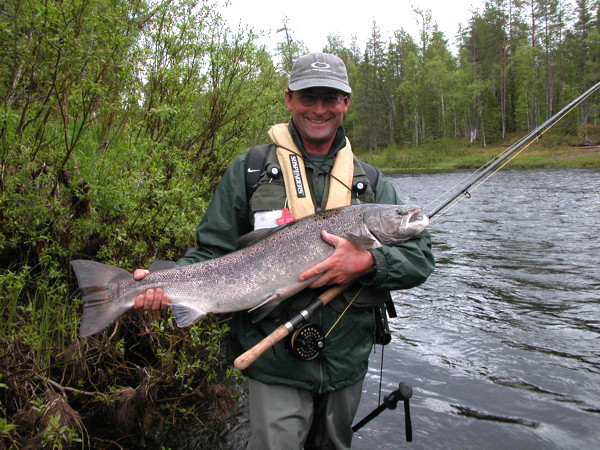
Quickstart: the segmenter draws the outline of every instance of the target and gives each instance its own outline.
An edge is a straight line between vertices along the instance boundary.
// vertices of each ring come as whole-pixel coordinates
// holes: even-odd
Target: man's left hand
[[[300,275],[299,280],[304,281],[313,277],[319,276],[309,287],[316,288],[327,285],[342,284],[347,284],[362,276],[374,271],[375,262],[372,254],[367,250],[359,248],[346,239],[340,237],[329,233],[323,230],[321,233],[323,240],[335,247],[333,255],[324,261],[312,267]]]

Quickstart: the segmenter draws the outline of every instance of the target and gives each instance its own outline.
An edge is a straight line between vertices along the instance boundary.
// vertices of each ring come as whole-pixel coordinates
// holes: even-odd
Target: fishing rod
[[[542,124],[526,135],[510,147],[504,152],[482,167],[462,181],[463,186],[456,189],[449,199],[426,215],[431,219],[440,213],[444,214],[450,209],[458,204],[465,198],[469,198],[471,193],[485,182],[512,159],[508,159],[510,156],[515,157],[536,139],[537,139],[559,121],[566,115],[600,88],[600,81],[578,97]],[[472,189],[473,185],[488,175],[490,175]]]
[[[600,88],[600,81],[566,106],[556,114],[525,136],[496,158],[472,174],[463,181],[464,186],[457,189],[453,195],[427,215],[433,224],[434,217],[440,213],[444,214],[453,207],[464,199],[470,197],[470,189],[474,184],[483,179],[471,192],[480,186],[512,159],[507,159],[511,156],[515,157],[532,142],[548,130],[582,102]],[[382,403],[364,418],[352,427],[352,432],[356,431],[373,419],[386,409],[395,409],[398,400],[404,400],[406,436],[407,443],[412,441],[412,430],[409,406],[409,399],[412,395],[412,387],[401,381],[399,388],[386,397]]]

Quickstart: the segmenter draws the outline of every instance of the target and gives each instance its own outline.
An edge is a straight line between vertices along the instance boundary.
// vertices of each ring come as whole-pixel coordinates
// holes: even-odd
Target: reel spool
[[[286,340],[286,349],[291,355],[301,360],[309,361],[316,358],[320,353],[324,345],[324,338],[323,333],[320,327],[314,324],[306,323],[301,326],[288,336]]]

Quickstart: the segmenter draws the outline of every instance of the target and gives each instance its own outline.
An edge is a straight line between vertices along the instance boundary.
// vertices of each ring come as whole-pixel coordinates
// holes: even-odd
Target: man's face
[[[318,87],[291,92],[286,90],[286,103],[292,114],[292,119],[298,131],[306,146],[321,146],[325,144],[331,144],[349,106],[350,99],[346,94],[335,89]]]

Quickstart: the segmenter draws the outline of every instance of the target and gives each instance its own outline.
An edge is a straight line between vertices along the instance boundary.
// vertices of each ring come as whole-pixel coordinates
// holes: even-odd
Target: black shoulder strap
[[[379,170],[372,165],[369,164],[365,162],[359,160],[360,163],[366,175],[369,180],[369,182],[374,193],[375,193],[376,184],[378,180],[379,174]]]
[[[249,198],[252,192],[252,189],[257,183],[264,168],[265,161],[267,157],[269,149],[273,144],[264,144],[266,145],[255,146],[248,150],[245,162],[245,167],[246,189]],[[372,165],[362,161],[358,160],[362,167],[368,179],[374,194],[379,175],[379,171]]]
[[[245,168],[244,168],[246,183],[246,188],[247,196],[250,197],[253,188],[257,183],[264,168],[264,164],[268,154],[269,148],[272,144],[264,144],[266,145],[256,146],[248,150],[245,161]]]

